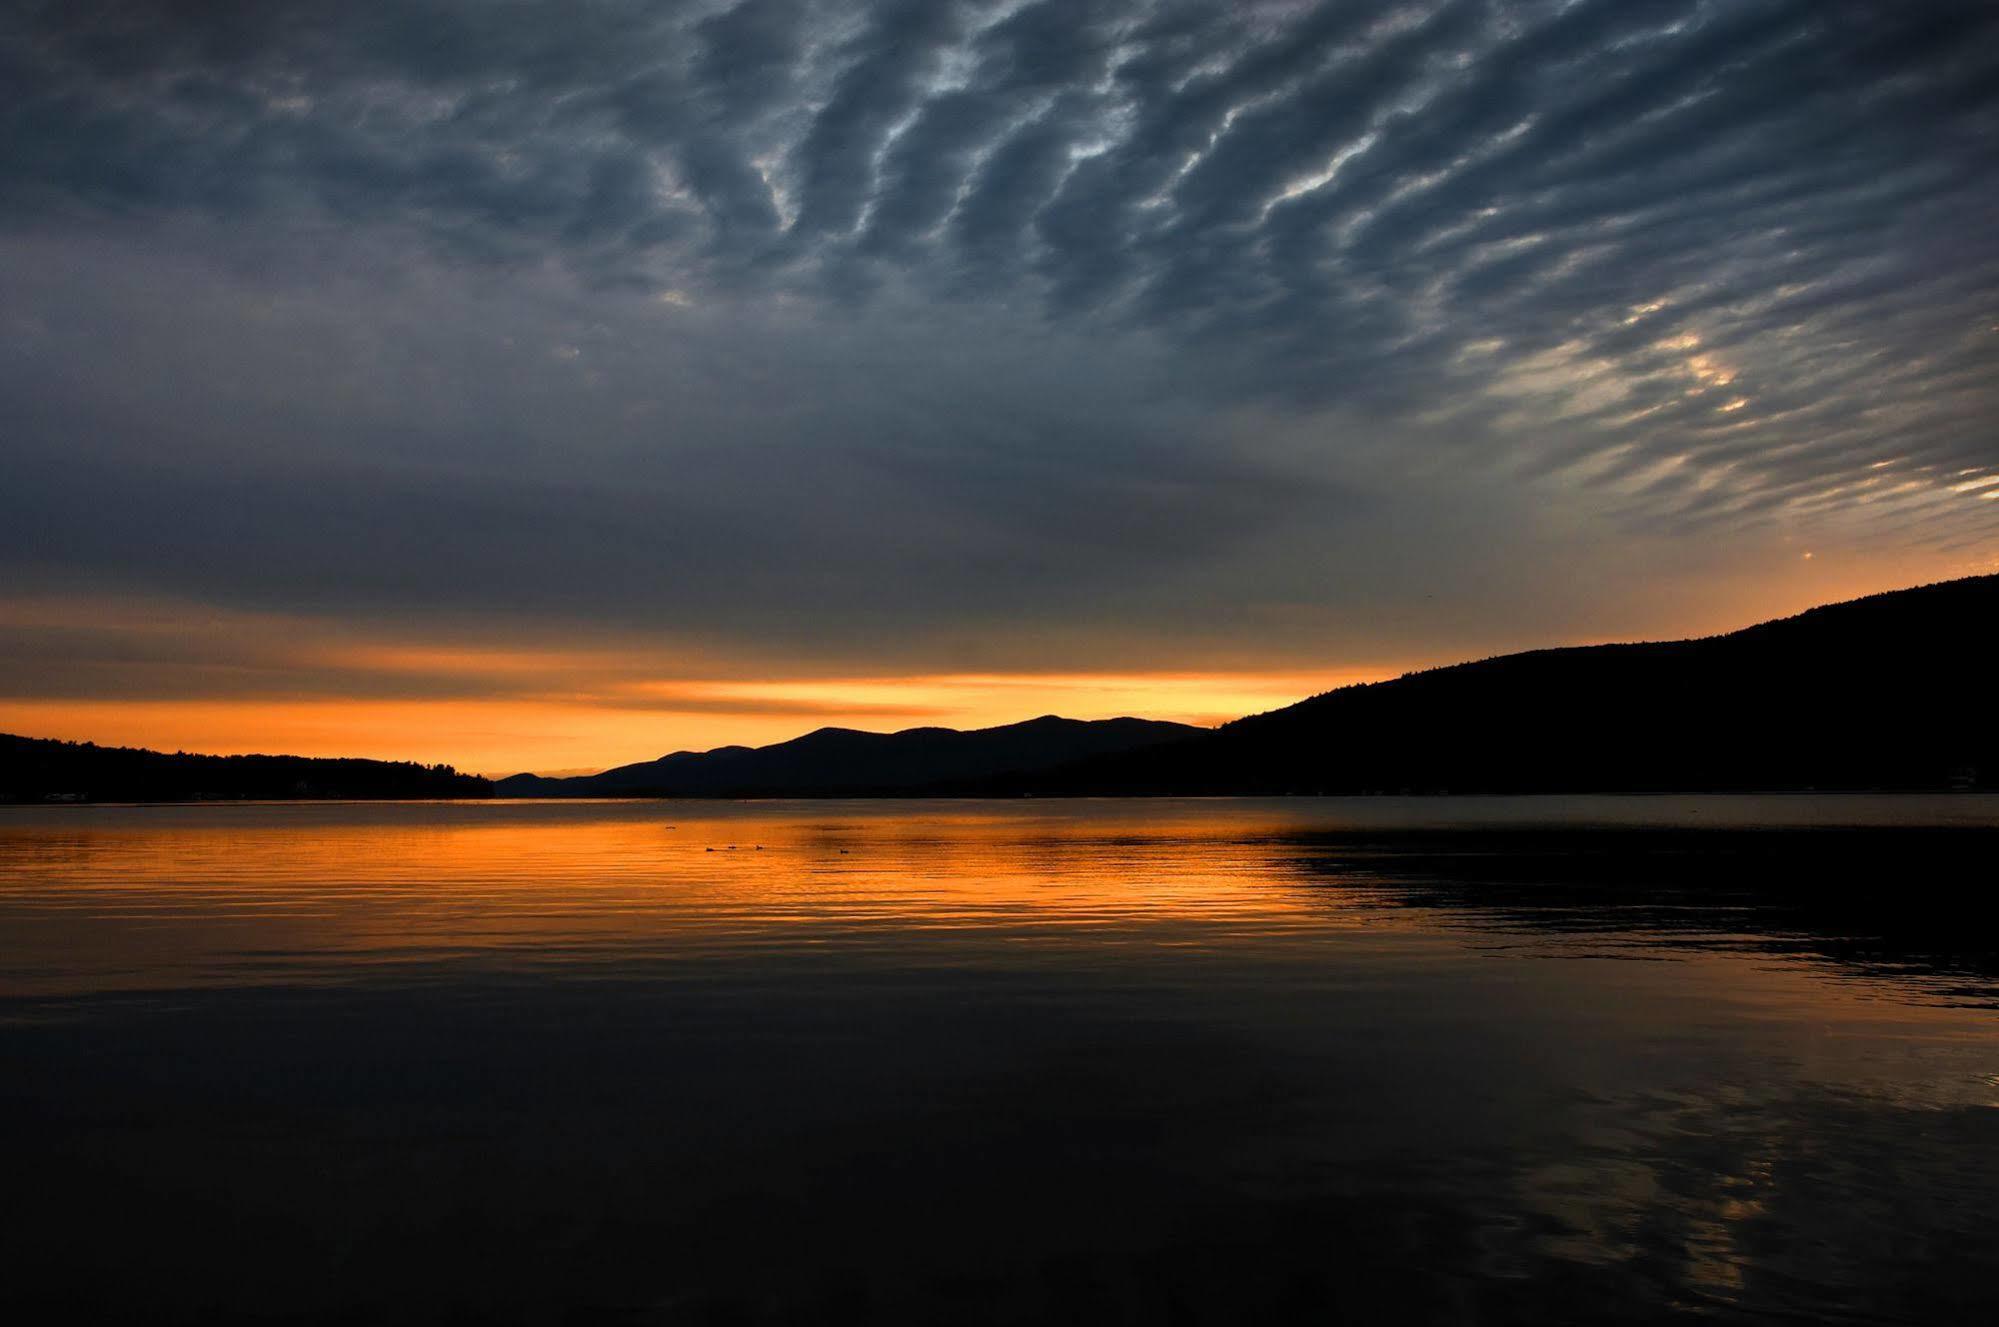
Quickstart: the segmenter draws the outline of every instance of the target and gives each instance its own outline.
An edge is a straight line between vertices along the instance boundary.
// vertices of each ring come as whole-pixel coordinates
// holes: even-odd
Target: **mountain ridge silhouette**
[[[490,780],[459,772],[450,766],[350,758],[324,758],[278,755],[208,755],[111,746],[0,734],[0,801],[53,801],[136,802],[233,800],[405,800],[482,798],[492,796]]]
[[[495,789],[500,796],[849,796],[906,794],[945,785],[1003,778],[1094,756],[1138,751],[1207,731],[1181,724],[1132,718],[1085,721],[1046,715],[1017,723],[964,731],[927,725],[886,734],[829,726],[765,747],[726,746],[706,752],[679,752],[585,776],[554,780],[521,774],[497,781]]]
[[[885,733],[827,726],[777,744],[676,752],[592,774],[554,779],[526,773],[492,781],[441,766],[347,759],[173,754],[0,734],[0,800],[202,800],[214,798],[958,796],[1215,795],[1985,789],[1999,788],[1999,574],[1922,585],[1820,606],[1725,633],[1689,639],[1544,648],[1421,670],[1386,681],[1343,687],[1209,729],[1135,717],[1087,721],[1048,716],[968,732],[932,726]]]
[[[1684,640],[1548,648],[1455,664],[1321,693],[1280,709],[1233,720],[1201,739],[1148,753],[1143,763],[1111,758],[1085,761],[1024,781],[992,783],[980,792],[1055,795],[1680,791],[1978,788],[1999,786],[1999,708],[1993,704],[1999,670],[1999,574],[1922,585],[1827,605],[1726,633]]]

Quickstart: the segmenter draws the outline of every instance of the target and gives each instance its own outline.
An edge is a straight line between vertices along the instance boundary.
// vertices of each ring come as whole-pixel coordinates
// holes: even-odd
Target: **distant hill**
[[[1050,717],[974,731],[922,728],[884,734],[829,727],[777,745],[681,752],[583,777],[551,779],[523,773],[494,783],[441,766],[359,760],[171,754],[0,735],[0,800],[198,800],[220,798],[699,797],[991,795],[1184,795],[1999,788],[1999,575],[1881,594],[1702,640],[1542,649],[1337,690],[1212,730],[1129,718],[1089,722]]]
[[[1336,690],[1142,755],[1091,759],[1029,777],[990,781],[981,791],[1020,794],[1217,794],[1999,788],[1999,576],[1985,576],[1876,595],[1707,639],[1543,650],[1489,659]]]
[[[557,779],[520,774],[495,783],[497,795],[517,797],[671,796],[678,797],[848,796],[931,793],[1064,765],[1090,757],[1137,752],[1206,732],[1186,725],[1128,718],[1082,721],[1046,716],[1021,723],[970,731],[931,727],[886,734],[827,727],[792,740],[759,748],[731,746],[704,752],[677,752],[652,761],[615,768],[596,775]]]
[[[267,755],[211,756],[110,747],[0,734],[0,801],[174,801],[318,798],[385,799],[475,798],[491,796],[491,783],[483,778],[458,773],[449,766],[353,759],[325,759]]]

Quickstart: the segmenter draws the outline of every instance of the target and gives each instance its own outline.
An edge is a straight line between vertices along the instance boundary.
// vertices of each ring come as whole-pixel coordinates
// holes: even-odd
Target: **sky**
[[[0,14],[0,731],[204,751],[274,750],[445,761],[480,772],[573,771],[835,724],[876,729],[1134,713],[1208,724],[1358,679],[1534,646],[1708,633],[1876,590],[1999,569],[1999,6],[1980,0],[935,0],[409,0],[13,0]]]

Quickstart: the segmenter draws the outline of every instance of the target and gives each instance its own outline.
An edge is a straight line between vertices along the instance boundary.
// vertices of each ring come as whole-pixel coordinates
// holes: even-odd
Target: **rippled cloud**
[[[1437,598],[1436,620],[1506,621],[1558,576],[1584,598],[1622,593],[1610,566],[1653,562],[1660,540],[1697,571],[1712,539],[1844,543],[1968,571],[1990,564],[1999,525],[1999,114],[1999,9],[1981,0],[1381,0],[1240,4],[1131,0],[655,3],[70,0],[13,6],[0,24],[1,385],[16,404],[0,556],[22,576],[244,601],[418,614],[435,607],[683,628],[804,650],[866,647],[1023,653],[1034,626],[1130,657],[1169,640],[1320,650],[1409,596]],[[1544,608],[1550,630],[1588,613]]]

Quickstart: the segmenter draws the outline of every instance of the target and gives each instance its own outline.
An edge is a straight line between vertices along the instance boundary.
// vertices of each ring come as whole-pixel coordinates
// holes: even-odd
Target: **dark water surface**
[[[1670,1319],[1975,1323],[1999,1320],[1999,939],[1983,918],[1998,875],[1999,798],[1965,796],[1230,802],[272,805],[165,808],[0,808],[0,1314],[15,1322],[1608,1322]]]

